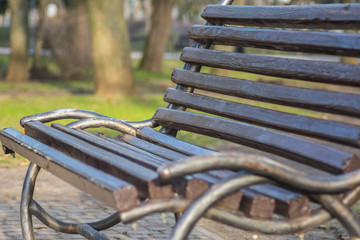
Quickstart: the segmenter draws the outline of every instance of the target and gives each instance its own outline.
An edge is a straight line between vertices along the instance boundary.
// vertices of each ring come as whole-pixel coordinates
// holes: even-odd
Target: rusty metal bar
[[[36,201],[32,201],[31,206],[30,204],[31,213],[39,219],[43,223],[50,228],[56,231],[69,234],[79,234],[89,239],[108,239],[107,237],[98,231],[104,230],[113,226],[119,223],[120,219],[118,213],[115,213],[106,218],[96,222],[86,223],[69,223],[62,221],[58,220],[45,211]]]
[[[263,183],[271,181],[266,178],[254,175],[244,175],[240,174],[242,175],[237,175],[228,179],[223,180],[218,183],[213,185],[208,189],[200,196],[195,200],[192,203],[185,211],[173,230],[170,239],[175,240],[179,240],[186,239],[191,230],[196,222],[205,214],[207,210],[211,207],[218,201],[223,198],[240,189],[251,185]]]
[[[101,114],[91,111],[79,109],[65,108],[61,109],[58,109],[39,113],[23,117],[20,121],[20,126],[24,126],[25,123],[29,121],[34,120],[44,123],[62,119],[73,119],[96,118],[102,118],[111,119],[114,121],[119,121],[127,124],[135,128],[141,128],[146,126],[148,127],[153,127],[159,126],[151,119],[140,121],[124,121],[120,120]]]
[[[268,221],[270,220],[260,220],[248,218],[243,216],[215,208],[211,208],[206,212],[205,217],[209,218],[240,229],[268,234],[292,234],[308,230],[325,222],[331,219],[331,215],[326,210],[319,208],[314,210],[311,216],[299,219]],[[184,209],[188,206],[189,202],[184,199],[172,199],[168,201],[150,201],[145,204],[143,204],[136,208],[120,213],[121,219],[123,223],[129,223],[137,220],[147,215],[158,212],[164,212],[168,211],[172,212]],[[343,202],[346,206],[351,206],[360,198],[360,187],[357,187],[356,189],[350,192],[344,197]]]
[[[211,155],[191,157],[183,161],[174,164],[170,166],[163,167],[158,170],[161,179],[171,179],[196,172],[218,169],[244,170],[265,176],[278,181],[302,190],[306,192],[323,193],[338,193],[353,189],[360,184],[360,170],[356,170],[345,174],[334,176],[318,176],[308,175],[295,169],[262,156],[238,153],[216,153]]]
[[[319,201],[326,210],[338,220],[339,220],[341,224],[345,227],[351,236],[352,237],[360,237],[360,222],[359,220],[350,209],[339,200],[336,196],[326,195],[317,195],[312,197]]]
[[[32,218],[31,214],[30,207],[32,201],[34,190],[36,179],[40,170],[40,167],[36,165],[37,164],[31,162],[27,171],[24,181],[21,198],[20,207],[20,214],[22,234],[24,240],[34,240],[34,235]]]

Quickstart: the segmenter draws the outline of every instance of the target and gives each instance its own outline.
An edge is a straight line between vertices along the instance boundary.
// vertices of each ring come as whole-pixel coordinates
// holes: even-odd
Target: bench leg
[[[79,234],[84,237],[88,239],[105,240],[109,240],[106,236],[98,231],[104,230],[113,226],[120,222],[119,214],[117,212],[113,214],[108,217],[98,221],[89,223],[68,223],[58,220],[49,214],[34,200],[33,201],[33,196],[36,179],[38,175],[41,168],[34,163],[30,163],[28,170],[26,174],[23,186],[20,209],[21,221],[22,235],[25,240],[34,240],[34,233],[33,228],[32,215],[36,216],[39,220],[52,229],[56,231],[65,233],[74,234]]]
[[[32,201],[35,183],[37,177],[40,170],[40,167],[33,163],[30,163],[29,167],[26,174],[24,182],[22,191],[20,209],[21,225],[22,233],[24,240],[33,240],[34,238],[33,226],[32,217],[30,210],[31,201]]]

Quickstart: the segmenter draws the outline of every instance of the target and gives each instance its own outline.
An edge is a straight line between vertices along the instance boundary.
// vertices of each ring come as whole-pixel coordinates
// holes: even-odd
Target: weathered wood
[[[312,109],[322,112],[327,112],[352,116],[360,116],[360,95],[356,94],[345,93],[330,91],[293,87],[253,81],[244,80],[236,78],[225,77],[201,73],[197,73],[180,69],[175,69],[172,75],[172,79],[175,83],[210,91],[239,97],[274,103],[298,107]]]
[[[180,59],[183,61],[192,64],[226,69],[253,73],[265,75],[302,80],[335,84],[341,85],[360,86],[360,67],[357,65],[320,61],[296,59],[281,57],[266,56],[211,50],[192,48],[188,47],[183,50]]]
[[[243,199],[246,203],[241,203],[241,209],[251,216],[255,218],[268,219],[274,210],[274,205],[276,205],[275,210],[276,208],[278,214],[287,217],[292,218],[306,215],[309,213],[304,210],[309,208],[309,200],[306,201],[307,197],[285,190],[278,190],[274,187],[270,186],[271,190],[270,191],[267,186],[263,187],[264,193],[261,191],[255,191],[250,188],[252,187],[242,189]],[[191,155],[199,155],[212,153],[213,151],[209,150],[204,154],[203,149],[196,146],[191,147],[188,143],[184,144],[184,142],[175,138],[157,132],[150,128],[145,128],[141,130],[145,136],[152,139],[153,142],[161,143],[172,142],[178,151],[183,151]],[[208,172],[212,176],[216,177],[218,179],[223,179],[237,173],[229,171],[217,170]],[[281,198],[283,193],[287,193],[287,201],[282,201]],[[301,201],[301,207],[296,208],[295,205]],[[232,201],[226,204],[232,203],[231,206],[236,206],[236,202]],[[273,191],[273,195],[263,194]],[[127,137],[131,139],[135,137],[129,136]],[[223,201],[229,201],[227,198]],[[249,174],[244,172],[243,174]]]
[[[136,206],[139,204],[138,194],[136,188],[129,183],[104,172],[96,168],[83,163],[52,148],[34,139],[11,128],[8,128],[0,131],[0,139],[3,144],[4,145],[26,158],[31,159],[34,163],[83,191],[88,193],[111,206],[121,211],[127,210]]]
[[[194,155],[203,155],[213,153],[213,151],[208,149],[191,144],[176,138],[168,136],[148,127],[145,127],[138,131],[137,136],[138,137],[142,139],[144,139],[148,141],[173,150],[189,156]]]
[[[326,54],[344,56],[352,56],[356,57],[360,56],[360,41],[359,34],[327,32],[316,32],[273,29],[246,28],[236,27],[208,26],[196,25],[189,30],[189,38],[203,44],[215,44],[248,47],[252,47],[276,50]]]
[[[232,6],[208,5],[201,15],[204,19],[213,24],[219,25],[226,24],[265,27],[292,28],[334,29],[360,29],[360,18],[359,14],[360,8],[359,4],[346,5],[336,4],[321,4],[319,5],[307,5],[277,6]]]
[[[262,219],[267,220],[271,218],[274,212],[275,206],[275,200],[272,198],[263,195],[251,190],[252,189],[243,189],[242,191],[244,195],[240,208],[242,212],[249,217],[256,219]]]
[[[358,147],[360,146],[360,126],[357,126],[334,121],[326,120],[294,114],[238,103],[197,94],[188,93],[170,88],[168,88],[164,96],[164,100],[169,103],[221,116],[254,124],[263,125],[269,127],[283,130],[317,138],[328,140]],[[200,81],[202,77],[194,77],[195,81]],[[222,88],[226,85],[226,81],[221,85]],[[188,79],[191,77],[186,74],[188,78],[183,79]]]
[[[147,154],[143,151],[139,151],[135,149],[131,149],[127,146],[120,144],[122,143],[116,144],[117,143],[107,141],[96,136],[92,134],[86,134],[86,132],[72,129],[59,124],[52,124],[52,127],[60,131],[75,137],[92,145],[125,158],[145,167],[155,170],[160,166],[169,162],[159,157],[157,157],[151,154]]]
[[[286,217],[291,219],[300,217],[309,216],[311,212],[310,203],[309,199],[305,196],[300,194],[295,193],[279,187],[267,184],[261,185],[256,185],[249,187],[252,191],[260,193],[272,198],[276,200],[275,209],[275,213]]]
[[[140,165],[155,171],[162,165],[170,164],[172,161],[170,160],[145,151],[127,146],[123,142],[114,140],[112,141],[108,141],[112,138],[105,138],[103,139],[92,134],[90,134],[80,130],[76,130],[57,124],[52,124],[52,127],[58,130],[75,137],[90,144],[122,157],[123,157]],[[195,174],[185,177],[185,179],[176,181],[176,184],[172,184],[175,192],[184,197],[189,199],[193,199],[197,197],[207,189],[212,184],[218,182],[218,179],[206,174]],[[241,200],[241,193],[235,194],[227,200],[224,200],[229,204],[228,208],[237,210]],[[158,150],[161,147],[154,145],[155,146],[149,146],[153,148],[156,146]],[[172,151],[175,157],[177,153]],[[169,153],[171,151],[167,149]]]
[[[152,153],[168,159],[173,161],[183,159],[187,157],[187,155],[180,153],[176,151],[170,150],[167,148],[156,145],[136,137],[130,135],[125,134],[118,136],[118,140],[119,139],[127,143],[137,147],[144,150],[148,151]]]
[[[149,196],[153,199],[167,199],[172,197],[173,193],[171,185],[167,184],[163,185],[158,184],[156,180],[159,176],[155,171],[138,164],[130,160],[89,144],[81,140],[63,133],[57,130],[35,121],[31,121],[24,124],[26,134],[39,141],[44,143],[53,148],[77,159],[80,161],[121,179],[124,179],[138,188],[139,193],[146,197]],[[144,161],[148,161],[145,158]]]
[[[189,131],[223,139],[238,143],[261,150],[277,154],[281,156],[307,164],[314,167],[334,173],[344,173],[360,167],[360,159],[355,155],[345,152],[308,140],[244,123],[199,114],[161,108],[159,108],[154,116],[154,120],[162,126]]]

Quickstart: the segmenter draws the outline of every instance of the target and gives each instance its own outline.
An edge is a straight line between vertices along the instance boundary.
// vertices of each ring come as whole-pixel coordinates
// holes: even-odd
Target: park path
[[[62,220],[77,222],[81,221],[94,221],[111,214],[115,211],[105,205],[46,172],[42,171],[38,177],[35,192],[35,199],[47,210],[52,214]],[[19,202],[23,179],[27,169],[23,167],[0,168],[0,239],[22,239],[20,225],[19,214]],[[158,214],[144,218],[136,223],[136,230],[131,224],[127,225],[119,224],[112,228],[103,232],[107,236],[111,239],[167,239],[174,224],[174,220],[172,214]],[[238,230],[209,220],[201,220],[192,232],[190,239],[223,240],[230,240],[253,239],[253,233]],[[36,239],[85,239],[80,236],[58,233],[46,227],[34,217],[34,224]],[[324,227],[315,229],[315,230],[305,234],[305,239],[311,240],[320,239],[344,239],[342,230]],[[300,239],[295,235],[289,235],[280,237],[276,236],[268,236],[260,235],[258,239],[272,240],[279,239]]]

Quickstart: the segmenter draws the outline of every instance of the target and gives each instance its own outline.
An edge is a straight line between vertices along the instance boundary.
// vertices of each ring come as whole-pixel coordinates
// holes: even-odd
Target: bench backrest
[[[165,127],[180,130],[184,130],[217,137],[314,165],[334,173],[346,172],[360,166],[358,157],[360,145],[360,65],[340,63],[341,57],[360,57],[360,4],[326,4],[322,5],[296,6],[232,6],[210,5],[205,9],[201,16],[211,24],[193,26],[189,33],[189,38],[197,42],[194,46],[185,48],[180,59],[186,63],[185,69],[174,69],[171,80],[177,84],[176,89],[168,89],[163,99],[170,104],[168,108],[159,108],[154,117],[155,121]],[[222,45],[252,48],[251,53],[208,49],[215,45]],[[202,66],[233,70],[224,76],[210,74],[208,68],[200,73]],[[271,80],[254,81],[254,76],[248,73],[260,74],[265,79],[271,76]],[[271,56],[266,54],[268,50],[281,50],[281,56]],[[307,59],[296,57],[300,54],[306,54]],[[311,138],[318,139],[322,142],[313,142]],[[331,142],[331,147],[326,146],[327,142]],[[196,111],[178,111],[189,109]]]

